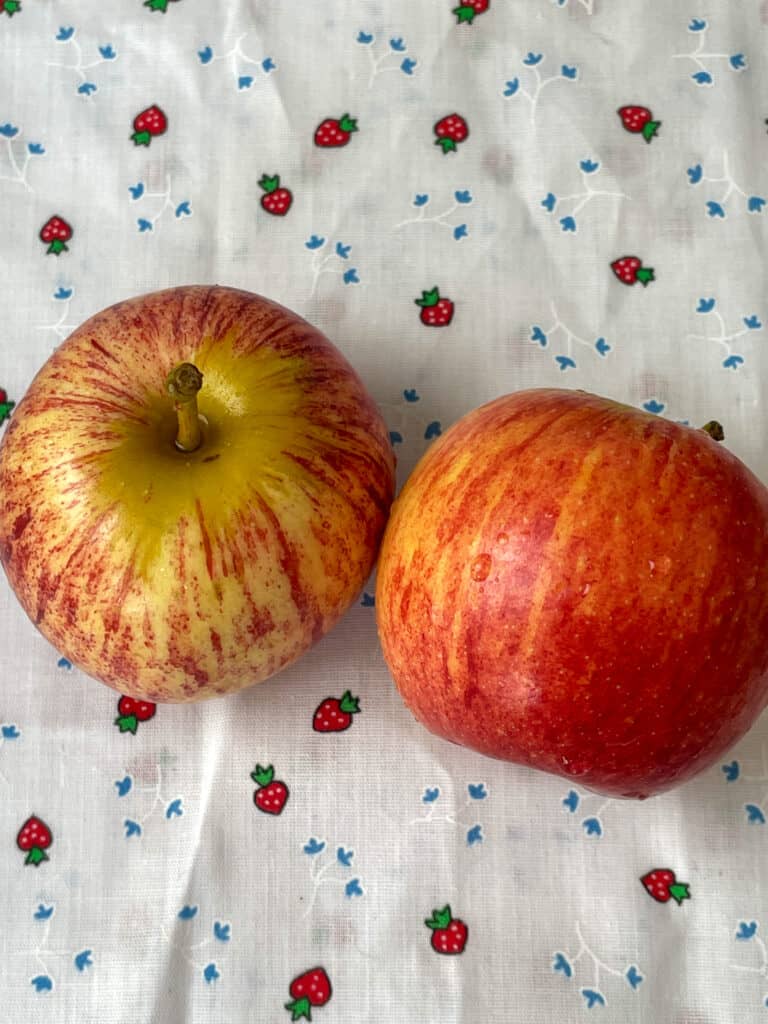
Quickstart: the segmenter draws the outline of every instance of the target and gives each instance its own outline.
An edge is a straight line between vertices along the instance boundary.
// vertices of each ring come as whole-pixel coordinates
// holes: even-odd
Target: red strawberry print
[[[19,13],[22,7],[21,0],[4,0],[0,6],[0,13],[6,13],[11,18],[15,13]]]
[[[281,781],[274,781],[274,769],[271,765],[265,768],[258,764],[251,774],[251,778],[259,787],[254,793],[254,802],[257,808],[265,813],[279,815],[284,808],[289,796],[289,791],[285,783]]]
[[[441,909],[434,910],[431,918],[424,921],[432,931],[431,945],[435,952],[446,955],[458,955],[464,951],[468,937],[468,927],[463,921],[452,918],[451,907],[447,905]]]
[[[43,226],[39,233],[40,239],[49,246],[47,250],[48,254],[52,253],[58,255],[64,251],[68,251],[68,247],[65,243],[71,239],[73,231],[70,225],[62,218],[58,216],[52,216]]]
[[[118,715],[114,724],[118,726],[121,733],[126,732],[136,733],[139,722],[148,721],[156,715],[156,704],[148,701],[138,700],[128,696],[122,696],[118,703]]]
[[[661,125],[660,121],[653,120],[651,112],[647,107],[629,105],[621,107],[617,112],[626,131],[635,134],[641,134],[647,143],[650,143]]]
[[[414,302],[421,307],[420,319],[425,326],[442,327],[449,325],[453,317],[454,309],[454,303],[450,299],[441,297],[437,285],[433,289],[422,292],[422,297]]]
[[[356,119],[352,118],[348,114],[344,114],[340,119],[329,118],[323,121],[316,129],[314,135],[314,142],[318,147],[325,148],[341,147],[347,145],[350,140],[352,134],[358,130]]]
[[[633,285],[638,281],[645,287],[654,280],[654,272],[653,268],[647,268],[642,266],[642,262],[637,256],[624,256],[614,261],[611,265],[612,270],[618,279],[623,283],[627,285]]]
[[[475,16],[485,13],[488,9],[490,5],[490,0],[462,0],[461,5],[453,9],[453,13],[457,16],[457,23],[463,23],[472,24]]]
[[[352,723],[352,716],[360,711],[358,698],[353,697],[351,692],[347,689],[340,700],[335,698],[326,698],[316,709],[313,719],[313,729],[318,732],[325,733],[346,731]]]
[[[133,121],[134,132],[131,137],[135,144],[149,146],[151,138],[164,134],[167,129],[167,118],[164,112],[156,105],[152,105],[136,115]]]
[[[15,406],[15,402],[8,400],[7,392],[2,388],[0,388],[0,424],[10,417],[11,410]]]
[[[469,136],[469,128],[464,118],[454,113],[440,119],[434,126],[434,131],[437,136],[435,144],[441,146],[444,154],[455,151],[458,144],[464,141]]]
[[[675,872],[669,869],[654,869],[641,877],[640,881],[654,900],[661,903],[666,903],[672,898],[679,905],[686,899],[690,899],[689,884],[677,882]]]
[[[19,849],[27,853],[24,863],[38,866],[44,861],[49,859],[45,851],[51,846],[53,839],[50,829],[42,820],[33,815],[26,820],[17,834],[16,843]]]
[[[258,183],[265,193],[260,200],[262,208],[267,212],[276,216],[283,216],[288,212],[293,200],[293,196],[290,190],[280,186],[280,179],[278,175],[270,176],[264,174]]]
[[[292,1001],[285,1004],[285,1008],[291,1011],[291,1020],[296,1021],[304,1018],[311,1020],[311,1007],[322,1007],[330,1000],[332,993],[332,988],[330,980],[325,970],[320,967],[316,967],[293,979],[289,989]]]

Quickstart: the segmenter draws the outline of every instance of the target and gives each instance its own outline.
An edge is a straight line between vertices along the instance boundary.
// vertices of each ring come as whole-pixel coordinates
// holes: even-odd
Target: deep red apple
[[[747,731],[768,701],[768,491],[742,463],[704,430],[689,428],[583,392],[540,389],[505,396],[465,416],[428,449],[394,504],[379,562],[376,605],[383,651],[403,698],[416,717],[436,734],[484,753],[561,775],[590,789],[619,796],[643,798],[661,792],[707,768]]]

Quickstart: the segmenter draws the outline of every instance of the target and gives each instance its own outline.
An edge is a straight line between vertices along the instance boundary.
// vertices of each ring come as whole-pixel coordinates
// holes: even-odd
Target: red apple
[[[216,696],[265,679],[301,655],[332,626],[358,595],[372,569],[394,491],[393,456],[385,424],[352,367],[325,337],[298,316],[263,297],[224,287],[182,287],[134,298],[99,313],[76,330],[40,370],[14,414],[0,448],[0,559],[23,608],[42,632],[71,662],[124,694],[147,701],[185,701]]]
[[[590,789],[618,796],[644,798],[688,779],[709,766],[747,731],[768,701],[768,491],[743,464],[703,430],[685,427],[586,393],[541,389],[505,396],[466,415],[427,451],[395,502],[380,556],[376,598],[378,624],[385,657],[405,702],[420,721],[438,735],[490,755],[561,775]]]

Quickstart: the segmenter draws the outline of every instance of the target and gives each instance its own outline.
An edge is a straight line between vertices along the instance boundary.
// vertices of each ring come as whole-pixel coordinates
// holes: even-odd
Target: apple
[[[504,396],[466,415],[427,450],[394,504],[379,558],[376,595],[377,621],[385,658],[407,707],[433,733],[483,753],[557,774],[588,789],[620,797],[645,798],[681,783],[711,765],[747,731],[768,701],[768,491],[735,456],[716,442],[717,424],[695,430],[583,392],[537,389]]]
[[[394,492],[394,459],[385,424],[357,375],[339,351],[305,320],[266,298],[231,288],[192,286],[165,290],[117,303],[81,325],[42,367],[17,408],[0,446],[0,560],[22,606],[41,632],[80,669],[127,695],[154,702],[192,701],[230,692],[265,679],[297,658],[330,629],[358,595],[372,570]]]

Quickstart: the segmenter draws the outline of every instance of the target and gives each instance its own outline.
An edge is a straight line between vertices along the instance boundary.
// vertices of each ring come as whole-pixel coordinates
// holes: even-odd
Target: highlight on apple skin
[[[113,305],[81,325],[42,367],[17,408],[0,446],[0,560],[22,606],[40,631],[79,668],[125,694],[159,703],[210,698],[264,680],[297,658],[330,629],[360,593],[374,565],[394,491],[394,458],[385,423],[348,360],[317,330],[284,307],[252,293],[223,287],[187,286],[144,295]]]
[[[622,797],[646,798],[683,782],[715,763],[751,726],[768,701],[768,489],[717,440],[717,424],[695,430],[583,392],[539,388],[502,397],[466,415],[428,449],[394,503],[377,567],[376,616],[386,661],[407,706],[424,725],[439,736],[489,755],[560,775],[591,790]]]

